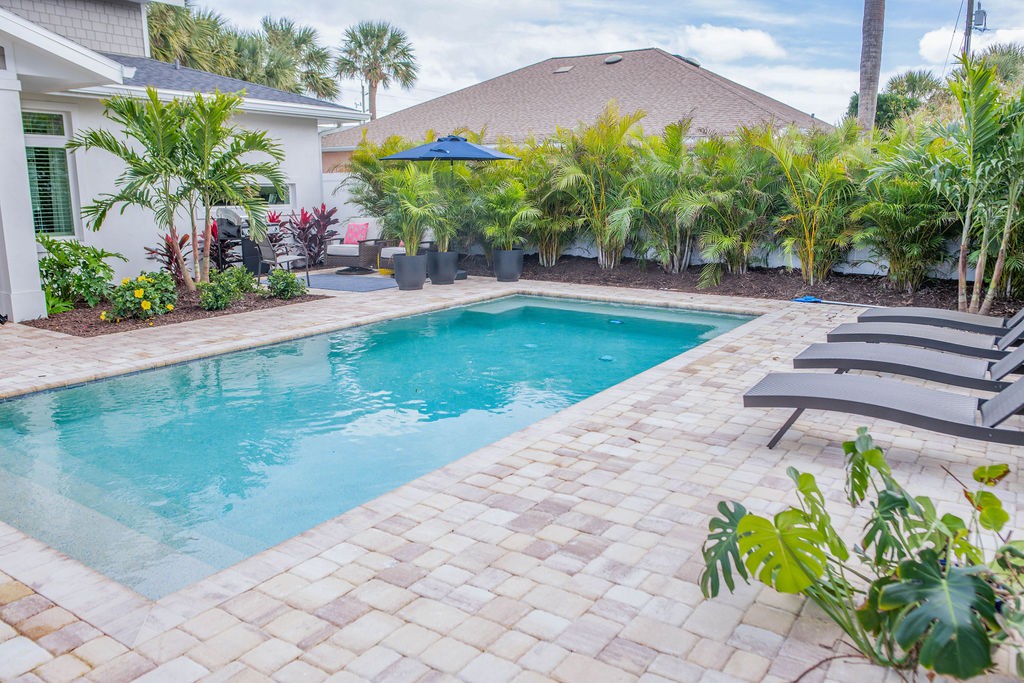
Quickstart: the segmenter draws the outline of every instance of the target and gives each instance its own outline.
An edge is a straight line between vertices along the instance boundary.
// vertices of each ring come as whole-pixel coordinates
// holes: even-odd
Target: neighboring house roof
[[[642,109],[648,113],[641,123],[645,131],[654,133],[683,118],[692,118],[692,135],[729,134],[739,126],[771,122],[778,125],[794,124],[802,128],[828,124],[768,96],[734,82],[660,49],[651,48],[624,52],[552,58],[408,108],[355,127],[323,136],[323,148],[328,151],[350,149],[359,143],[365,131],[368,140],[378,143],[395,134],[419,141],[429,129],[443,136],[464,127],[476,132],[486,128],[485,143],[492,143],[503,134],[520,143],[531,134],[543,139],[554,134],[557,126],[568,127],[595,120],[610,100],[615,100],[623,114]],[[616,63],[607,63],[613,55],[622,57]]]
[[[106,57],[134,70],[134,74],[124,78],[123,83],[127,86],[146,87],[151,86],[158,89],[191,92],[211,93],[217,90],[224,92],[235,92],[244,91],[247,98],[269,101],[333,108],[359,116],[362,112],[330,102],[237,79],[219,75],[148,58],[107,53],[103,53]]]

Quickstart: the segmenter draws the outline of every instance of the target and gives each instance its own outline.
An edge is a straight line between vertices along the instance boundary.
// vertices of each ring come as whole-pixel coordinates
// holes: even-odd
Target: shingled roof
[[[224,92],[236,92],[245,91],[245,97],[265,101],[334,108],[341,112],[349,112],[355,115],[360,114],[357,110],[314,98],[261,85],[147,58],[108,53],[103,53],[106,57],[121,64],[135,69],[133,76],[124,79],[124,85],[142,87],[150,86],[160,89],[189,92],[211,93],[217,90]]]
[[[323,136],[324,150],[353,148],[366,134],[368,140],[379,143],[393,134],[419,141],[429,129],[444,135],[463,127],[476,131],[486,128],[485,143],[492,143],[500,136],[508,136],[519,143],[531,134],[542,139],[553,135],[557,126],[570,127],[595,120],[610,100],[615,100],[623,113],[642,109],[648,114],[641,123],[646,132],[660,132],[666,125],[687,117],[692,118],[691,133],[698,135],[730,133],[740,126],[771,122],[778,125],[794,124],[802,128],[826,124],[786,104],[713,73],[681,57],[656,48],[621,52],[552,58],[408,108],[356,127]]]

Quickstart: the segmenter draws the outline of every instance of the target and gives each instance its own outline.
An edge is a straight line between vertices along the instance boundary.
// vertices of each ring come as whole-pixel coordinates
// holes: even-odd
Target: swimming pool
[[[523,297],[510,298],[400,319],[0,402],[0,519],[152,598],[160,597],[301,532],[745,322],[750,317]]]

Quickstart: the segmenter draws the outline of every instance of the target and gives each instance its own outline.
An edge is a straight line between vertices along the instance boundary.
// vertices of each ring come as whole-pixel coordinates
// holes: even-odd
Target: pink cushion
[[[357,244],[358,242],[367,238],[369,223],[348,223],[347,230],[343,243],[346,244]]]

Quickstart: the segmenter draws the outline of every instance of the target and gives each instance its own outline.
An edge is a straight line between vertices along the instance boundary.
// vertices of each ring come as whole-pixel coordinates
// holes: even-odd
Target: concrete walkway
[[[837,630],[814,607],[757,585],[705,602],[696,583],[708,519],[721,499],[739,499],[752,511],[770,513],[793,501],[786,466],[813,472],[838,513],[842,511],[842,443],[865,423],[885,449],[898,477],[952,511],[966,514],[959,489],[939,468],[945,464],[964,479],[977,464],[1007,462],[1015,469],[999,490],[1015,518],[1022,501],[1021,477],[1012,448],[944,437],[887,423],[833,414],[807,413],[772,452],[763,447],[785,411],[742,409],[740,395],[768,371],[785,370],[797,352],[858,312],[857,308],[533,282],[505,285],[476,277],[451,287],[427,287],[421,292],[332,293],[332,298],[275,309],[82,340],[13,324],[0,328],[0,397],[394,317],[518,292],[761,314],[760,318],[160,601],[150,601],[0,522],[0,680],[191,681],[544,681],[789,681],[833,654],[850,652]],[[838,660],[817,668],[803,681],[899,680],[896,676],[854,660]],[[852,536],[861,522],[845,519]]]

